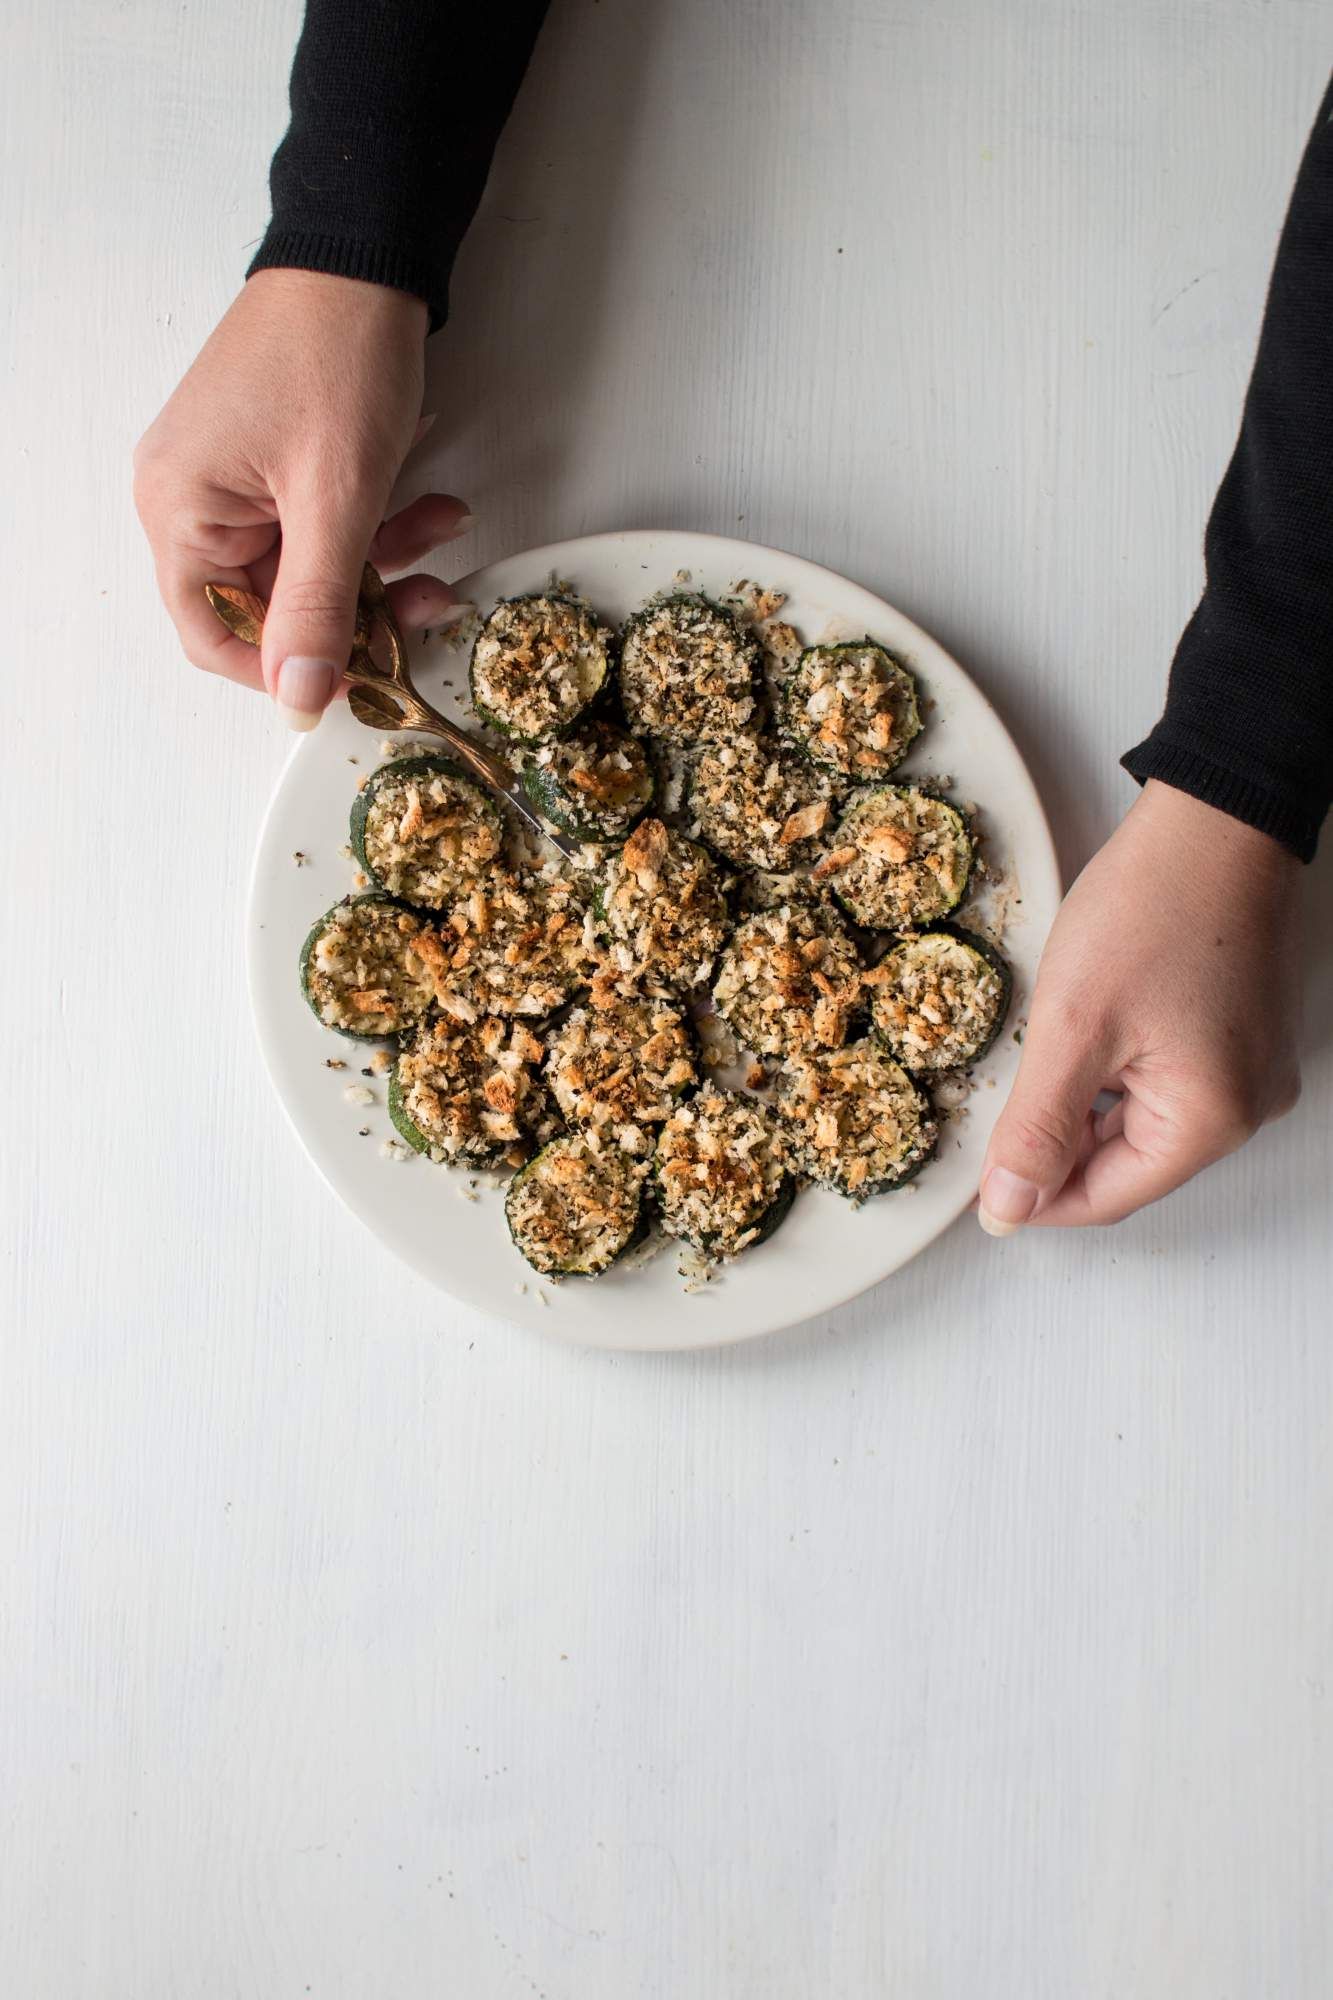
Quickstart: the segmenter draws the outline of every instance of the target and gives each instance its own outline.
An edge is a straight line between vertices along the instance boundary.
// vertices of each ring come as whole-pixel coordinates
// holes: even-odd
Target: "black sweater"
[[[1316,118],[1281,239],[1239,440],[1207,526],[1205,591],[1175,653],[1163,715],[1148,737],[1122,760],[1137,780],[1157,777],[1272,835],[1309,860],[1333,793],[1333,82]],[[310,0],[291,79],[291,124],[271,166],[273,219],[250,270],[280,265],[340,274],[404,289],[426,300],[434,329],[446,318],[451,265],[480,198],[492,156],[546,10],[547,0],[493,0],[481,7],[438,0]]]

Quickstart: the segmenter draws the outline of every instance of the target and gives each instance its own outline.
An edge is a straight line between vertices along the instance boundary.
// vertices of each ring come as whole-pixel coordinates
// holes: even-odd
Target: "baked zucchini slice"
[[[489,1168],[503,1163],[539,1120],[546,1097],[538,1074],[544,1045],[522,1022],[488,1016],[471,1025],[443,1016],[427,1021],[405,1038],[390,1077],[387,1103],[392,1124],[410,1146],[440,1164]]]
[[[634,615],[626,624],[620,660],[620,695],[630,727],[684,752],[703,742],[726,742],[757,727],[760,649],[757,640],[731,613],[699,594],[681,593],[656,600]]]
[[[815,869],[815,876],[830,881],[832,893],[855,922],[871,929],[907,930],[936,923],[957,908],[966,890],[973,860],[973,843],[963,815],[948,801],[912,787],[866,787],[853,794],[831,838],[831,849]]]
[[[596,1276],[605,1271],[646,1233],[643,1166],[613,1146],[601,1147],[595,1135],[579,1132],[556,1138],[515,1174],[505,1200],[506,1220],[515,1246],[535,1270],[545,1276]]]
[[[695,1039],[687,1016],[667,999],[622,992],[606,978],[595,980],[587,1003],[575,1007],[549,1037],[544,1075],[556,1105],[570,1125],[593,1127],[631,1154],[647,1153],[652,1142],[645,1129],[664,1123],[684,1094],[699,1082]]]
[[[718,865],[701,845],[667,829],[659,818],[644,819],[610,863],[595,903],[612,943],[611,953],[622,973],[635,973],[650,987],[688,990],[708,980],[715,960],[732,927],[726,880]]]
[[[441,910],[491,872],[504,843],[500,815],[493,801],[449,759],[434,752],[398,758],[377,769],[357,796],[351,812],[350,839],[357,861],[379,888],[420,907]]]
[[[531,594],[501,601],[484,622],[472,649],[469,679],[473,705],[480,719],[498,732],[520,743],[533,743],[568,732],[608,685],[613,663],[613,635],[587,604],[557,593]]]
[[[455,1020],[473,1024],[487,1014],[544,1019],[590,979],[595,958],[585,894],[573,881],[561,876],[504,874],[474,888],[468,898],[455,904],[432,942],[423,943],[438,1008]]]
[[[699,837],[738,868],[788,872],[816,858],[823,833],[835,815],[828,782],[808,761],[790,758],[773,739],[743,737],[705,747],[689,775],[685,803]]]
[[[1009,966],[987,940],[954,926],[943,926],[898,941],[866,978],[874,1030],[896,1058],[914,1073],[934,1074],[971,1065],[981,1059],[992,1046],[1004,1022],[1013,989]]]
[[[654,1159],[654,1179],[663,1228],[668,1235],[686,1240],[707,1257],[730,1258],[771,1236],[790,1210],[795,1188],[777,1126],[765,1108],[750,1098],[723,1091],[710,1081],[699,1093],[677,1109],[661,1130]]]
[[[657,777],[648,751],[639,739],[606,720],[593,720],[566,737],[541,744],[524,763],[521,780],[527,795],[550,823],[581,841],[598,844],[623,842],[653,803]]]
[[[428,1010],[435,995],[426,957],[435,936],[424,917],[380,892],[346,898],[318,918],[301,946],[298,971],[304,998],[324,1026],[356,1039],[385,1039],[412,1027]]]
[[[721,958],[713,993],[715,1006],[744,1048],[760,1056],[787,1056],[805,1048],[841,1046],[862,1000],[862,967],[852,939],[837,916],[805,905],[788,906],[753,915],[740,924]]]
[[[901,761],[922,728],[914,677],[882,647],[868,638],[861,643],[819,646],[804,651],[786,690],[783,705],[784,730],[815,763],[859,783],[887,776]]]
[[[900,1187],[920,1171],[933,1152],[938,1130],[932,1107],[920,1086],[874,1037],[867,1037],[832,1051],[808,1050],[790,1059],[780,1075],[776,1102],[795,1167],[810,1179],[857,1201]]]

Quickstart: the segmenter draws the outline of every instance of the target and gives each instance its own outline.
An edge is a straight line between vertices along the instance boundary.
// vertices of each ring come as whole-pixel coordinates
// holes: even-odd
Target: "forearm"
[[[1150,736],[1123,760],[1138,779],[1159,778],[1276,837],[1308,860],[1333,796],[1333,89],[1330,85],[1312,131],[1281,239],[1237,448],[1215,503],[1206,538],[1207,585],[1173,662],[1165,712]]]
[[[449,275],[460,243],[478,205],[496,145],[546,10],[547,0],[496,0],[482,8],[442,0],[309,0],[291,76],[291,122],[270,170],[273,217],[250,271],[283,265],[367,280],[416,294],[427,302],[433,328],[447,317]]]

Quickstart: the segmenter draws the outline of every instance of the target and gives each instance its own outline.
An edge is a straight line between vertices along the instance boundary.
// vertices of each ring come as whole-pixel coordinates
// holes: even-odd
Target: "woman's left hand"
[[[980,1185],[979,1214],[983,1229],[1002,1236],[1023,1225],[1112,1224],[1165,1195],[1292,1108],[1299,1093],[1300,863],[1273,839],[1171,787],[1151,780],[1113,836],[1085,869],[1064,901],[1042,957],[1015,1084],[991,1140]],[[1095,1115],[1093,1101],[1103,1089],[1123,1093],[1114,1108]]]

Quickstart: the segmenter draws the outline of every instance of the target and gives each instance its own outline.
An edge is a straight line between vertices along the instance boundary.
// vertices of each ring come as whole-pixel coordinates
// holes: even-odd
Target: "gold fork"
[[[546,823],[522,787],[521,781],[498,754],[451,722],[421,696],[413,682],[407,662],[405,643],[379,573],[368,562],[363,570],[352,653],[344,670],[349,708],[358,721],[379,731],[413,730],[443,739],[465,770],[490,793],[504,802],[534,831],[572,860],[580,855],[580,843]],[[206,599],[221,622],[242,642],[259,648],[267,606],[260,596],[231,585],[209,583],[204,586]],[[377,623],[384,633],[389,659],[388,667],[382,669],[369,650]]]

